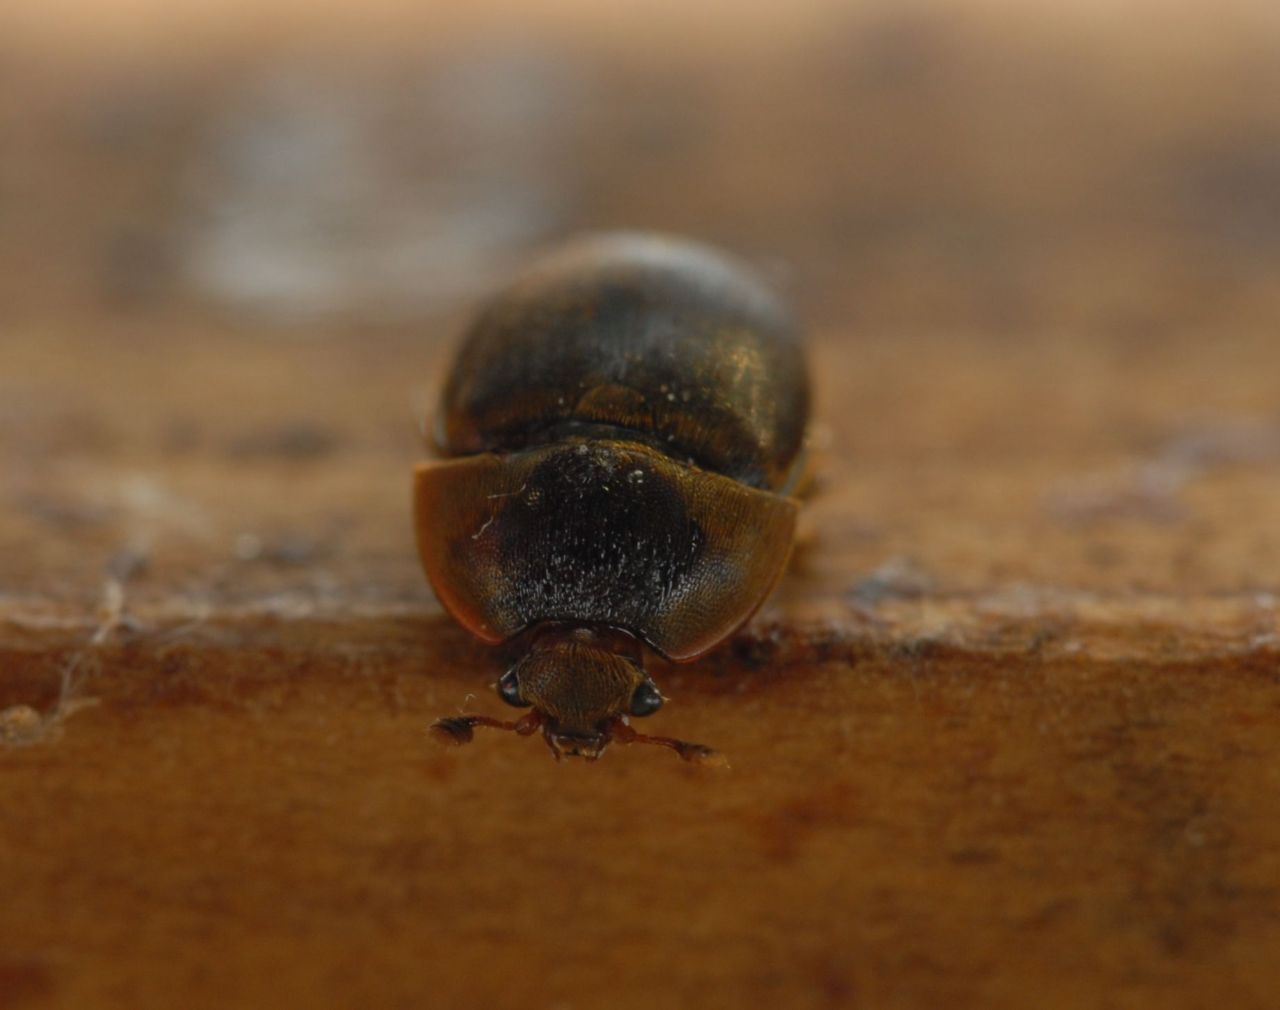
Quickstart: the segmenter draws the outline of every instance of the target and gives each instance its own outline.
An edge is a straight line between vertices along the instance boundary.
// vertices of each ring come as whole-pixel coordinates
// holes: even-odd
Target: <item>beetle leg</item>
[[[523,716],[520,720],[513,722],[480,715],[444,718],[437,720],[430,728],[430,733],[437,741],[450,745],[458,746],[472,741],[475,727],[482,726],[511,731],[523,736],[528,735],[536,731],[541,722],[540,714],[534,711]]]
[[[639,733],[620,719],[611,728],[613,740],[626,744],[652,744],[667,747],[675,751],[683,760],[713,767],[728,767],[727,759],[719,752],[707,746],[670,737],[656,736]]]

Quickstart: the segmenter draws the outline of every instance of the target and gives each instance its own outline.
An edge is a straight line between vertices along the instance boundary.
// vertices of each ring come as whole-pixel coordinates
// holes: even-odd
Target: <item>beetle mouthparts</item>
[[[544,732],[544,738],[557,761],[564,757],[579,757],[592,762],[598,760],[608,746],[612,736],[606,733],[589,736],[559,733],[548,726]]]

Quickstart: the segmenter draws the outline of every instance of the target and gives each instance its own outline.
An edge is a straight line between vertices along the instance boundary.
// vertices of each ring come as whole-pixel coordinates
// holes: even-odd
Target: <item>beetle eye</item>
[[[498,682],[498,692],[503,701],[515,707],[528,707],[528,704],[520,694],[519,685],[514,667],[505,673]]]
[[[631,701],[630,712],[633,716],[640,717],[651,715],[662,707],[663,699],[654,685],[648,681],[636,688]]]

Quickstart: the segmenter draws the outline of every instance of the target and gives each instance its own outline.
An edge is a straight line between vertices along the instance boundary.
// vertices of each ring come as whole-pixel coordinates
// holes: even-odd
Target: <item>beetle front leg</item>
[[[728,762],[723,754],[705,745],[663,736],[655,736],[639,733],[626,723],[620,720],[611,727],[611,738],[623,744],[651,744],[666,747],[675,751],[683,760],[711,767],[728,768]]]
[[[460,746],[473,740],[475,726],[482,726],[514,732],[524,737],[535,732],[541,724],[540,712],[532,711],[523,716],[520,720],[512,722],[481,715],[442,718],[433,723],[429,731],[432,737],[439,742],[453,746]]]

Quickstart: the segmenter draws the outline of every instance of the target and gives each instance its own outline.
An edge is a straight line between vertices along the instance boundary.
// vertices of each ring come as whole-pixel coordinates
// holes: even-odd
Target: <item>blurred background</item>
[[[430,409],[444,353],[474,299],[535,248],[582,229],[649,228],[693,235],[747,256],[792,298],[813,329],[820,417],[834,440],[830,476],[953,466],[914,506],[954,499],[983,464],[999,457],[1025,477],[1026,508],[1010,517],[976,501],[966,547],[933,551],[938,574],[982,585],[995,577],[1165,589],[1188,574],[1187,558],[1162,545],[1133,566],[1077,562],[1072,548],[1038,565],[1032,543],[1082,520],[1179,517],[1189,463],[1280,456],[1272,375],[1280,271],[1280,9],[1264,0],[1172,5],[1151,0],[1049,4],[977,0],[779,4],[405,3],[53,2],[0,9],[0,400],[11,522],[0,524],[0,545],[10,549],[9,591],[89,597],[122,542],[154,541],[159,522],[173,543],[156,563],[214,593],[210,558],[239,560],[270,540],[284,558],[351,546],[370,565],[404,554],[408,530],[389,543],[381,517],[361,548],[362,516],[399,517],[402,468],[423,452],[415,427]],[[869,527],[882,542],[835,563],[833,586],[927,539],[930,530],[899,521],[902,485],[835,508],[861,544]],[[1196,555],[1195,575],[1239,589],[1238,560],[1280,548],[1256,539]],[[413,565],[391,563],[367,582],[423,599]],[[277,460],[295,462],[292,515],[278,496]],[[1071,478],[1035,470],[1054,454],[1070,456]],[[337,504],[322,520],[304,517],[311,500]]]
[[[785,3],[396,0],[6,0],[0,17],[0,1006],[742,1006],[1011,1007],[1275,1005],[1279,836],[1275,688],[1280,623],[1280,5],[1273,0],[791,0]],[[499,709],[489,690],[500,661],[444,618],[420,574],[409,521],[410,476],[450,346],[476,299],[534,250],[574,232],[617,227],[668,230],[720,245],[751,261],[793,301],[812,331],[820,479],[791,574],[753,624],[705,662],[657,675],[672,699],[657,730],[711,743],[731,756],[734,772],[710,783],[661,754],[611,753],[598,765],[556,767],[533,743],[487,738],[455,755],[424,741],[435,715]]]
[[[1050,4],[979,0],[611,5],[572,2],[418,5],[381,0],[362,4],[113,2],[98,3],[7,4],[0,14],[4,309],[10,323],[72,314],[230,316],[247,329],[417,326],[480,290],[530,246],[582,228],[636,226],[694,233],[757,258],[799,289],[819,324],[858,330],[982,327],[1005,335],[1106,329],[1115,340],[1141,341],[1170,328],[1268,321],[1280,232],[1280,115],[1276,107],[1280,13],[1266,1],[1173,5],[1147,0]]]

